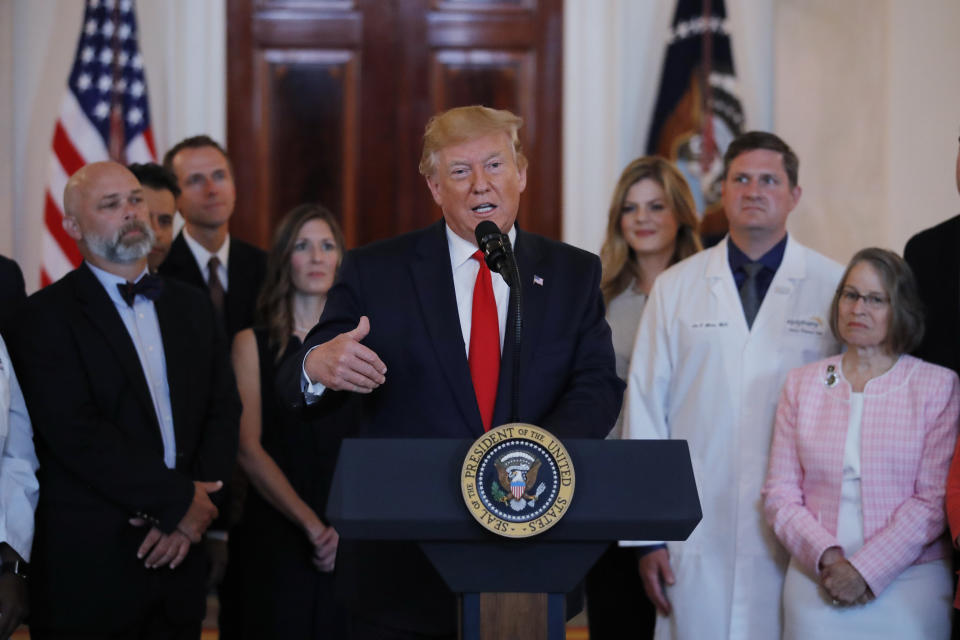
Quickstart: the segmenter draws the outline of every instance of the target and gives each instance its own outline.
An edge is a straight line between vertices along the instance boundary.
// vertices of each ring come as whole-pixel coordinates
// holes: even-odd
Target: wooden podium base
[[[504,640],[508,639],[541,640],[565,640],[565,614],[566,598],[564,594],[528,593],[466,593],[461,596],[459,640]]]

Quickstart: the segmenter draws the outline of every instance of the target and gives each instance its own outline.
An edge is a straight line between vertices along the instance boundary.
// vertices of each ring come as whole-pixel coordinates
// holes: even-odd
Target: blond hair
[[[606,236],[600,254],[602,265],[601,291],[606,304],[629,287],[635,281],[639,281],[641,275],[634,254],[623,235],[620,222],[627,193],[634,184],[646,179],[653,180],[663,189],[667,207],[675,217],[678,227],[674,251],[670,261],[671,265],[699,251],[702,247],[697,230],[698,222],[694,200],[687,182],[673,164],[659,157],[645,156],[634,160],[624,169],[614,190],[609,211]]]
[[[433,116],[426,125],[422,154],[419,165],[419,173],[426,177],[432,176],[436,170],[436,153],[443,148],[468,141],[483,136],[498,133],[505,133],[510,138],[517,168],[522,171],[527,165],[527,160],[523,154],[518,132],[524,121],[510,111],[493,109],[479,105],[454,108]]]

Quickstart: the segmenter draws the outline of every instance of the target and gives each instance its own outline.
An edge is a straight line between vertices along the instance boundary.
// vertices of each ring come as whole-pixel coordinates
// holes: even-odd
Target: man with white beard
[[[85,262],[65,277],[30,297],[14,322],[9,344],[34,426],[37,453],[42,471],[31,572],[31,637],[36,638],[198,638],[205,605],[204,587],[206,564],[200,538],[218,511],[219,490],[235,463],[240,408],[223,331],[207,296],[191,287],[148,274],[147,257],[154,240],[141,185],[128,169],[110,161],[85,166],[71,177],[64,191],[64,231],[76,241]]]

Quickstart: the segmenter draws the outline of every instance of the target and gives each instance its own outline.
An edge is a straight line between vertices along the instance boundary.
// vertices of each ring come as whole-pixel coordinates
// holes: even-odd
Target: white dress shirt
[[[34,514],[38,500],[39,488],[35,472],[39,466],[34,447],[30,418],[4,342],[0,336],[0,452],[0,542],[7,542],[24,560],[29,561],[34,531]]]
[[[185,227],[182,232],[187,245],[194,257],[198,265],[205,282],[209,285],[209,271],[208,264],[211,257],[215,255],[219,258],[218,276],[225,292],[228,290],[228,261],[230,242],[230,237],[228,233],[222,245],[215,253],[211,253],[189,234]]]
[[[473,293],[480,264],[471,256],[478,250],[477,246],[454,233],[450,228],[446,226],[446,231],[459,317],[467,357],[469,357],[469,349],[472,321]],[[499,273],[491,272],[492,285],[497,308],[501,354],[504,341],[509,299],[509,286]],[[512,246],[515,242],[516,230],[513,225],[508,233]]]
[[[137,295],[132,308],[123,299],[117,286],[126,282],[124,278],[110,273],[96,267],[88,262],[88,266],[103,286],[114,304],[135,347],[150,393],[159,424],[164,452],[164,463],[169,468],[175,468],[176,460],[175,435],[164,351],[159,323],[153,301],[141,295]],[[137,280],[148,273],[146,267]]]
[[[469,348],[472,319],[473,293],[479,267],[479,262],[471,257],[479,249],[475,244],[459,236],[447,226],[445,227],[458,311],[464,344],[465,354],[469,359]],[[492,285],[497,308],[501,354],[503,349],[509,300],[509,286],[499,273],[491,272]],[[302,367],[302,386],[307,404],[315,400],[326,389],[320,382],[312,382]],[[511,225],[508,235],[512,246],[516,244],[516,227]]]

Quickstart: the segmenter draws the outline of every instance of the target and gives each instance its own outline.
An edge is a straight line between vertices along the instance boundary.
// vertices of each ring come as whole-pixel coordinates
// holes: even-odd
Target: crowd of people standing
[[[960,531],[960,462],[951,469],[960,416],[960,251],[960,216],[913,237],[902,257],[880,247],[857,251],[846,268],[798,242],[785,227],[801,196],[798,158],[786,142],[767,131],[742,134],[726,150],[721,190],[730,232],[713,247],[702,247],[693,196],[680,170],[662,158],[640,157],[623,169],[604,220],[606,235],[599,257],[516,228],[515,221],[528,170],[515,114],[483,107],[461,107],[439,114],[427,124],[419,169],[443,219],[430,227],[348,252],[336,215],[317,203],[297,206],[280,219],[267,253],[230,235],[236,195],[228,152],[208,136],[189,137],[167,151],[162,165],[87,164],[68,179],[63,227],[84,255],[82,266],[27,299],[17,264],[0,259],[0,639],[27,615],[34,638],[198,638],[208,590],[219,592],[221,638],[454,638],[455,599],[415,544],[341,540],[324,511],[342,437],[474,437],[514,415],[565,438],[687,439],[704,518],[687,541],[621,541],[608,549],[584,583],[591,637],[728,638],[947,638],[951,635],[954,586],[950,557]],[[523,397],[512,398],[511,288],[478,252],[474,227],[491,219],[514,245],[520,275],[537,285],[524,289]],[[185,224],[174,238],[175,211]]]

